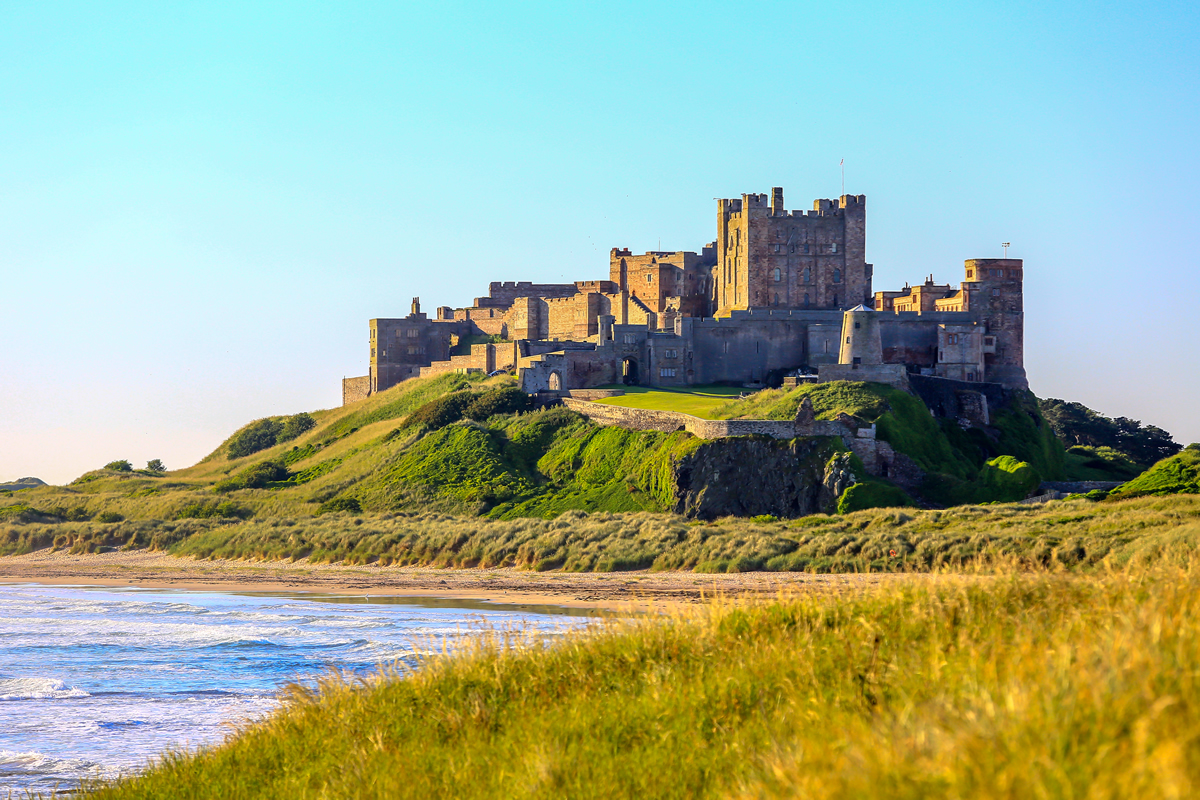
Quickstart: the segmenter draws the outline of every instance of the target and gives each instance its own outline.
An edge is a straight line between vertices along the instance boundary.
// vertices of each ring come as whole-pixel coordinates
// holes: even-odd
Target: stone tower
[[[843,313],[842,337],[839,355],[839,364],[848,365],[879,365],[883,363],[882,349],[878,316],[874,310],[861,303]]]
[[[718,316],[735,309],[776,308],[844,309],[871,300],[872,265],[865,262],[865,196],[845,195],[836,200],[815,200],[811,211],[786,211],[782,187],[774,187],[771,194],[744,194],[741,199],[719,199],[716,263],[713,272]]]
[[[985,345],[989,344],[987,338],[994,338],[991,344],[995,351],[985,355],[986,380],[1021,388],[1029,388],[1023,364],[1023,259],[971,259],[965,261],[965,280],[962,285],[962,311],[969,311],[984,329]]]

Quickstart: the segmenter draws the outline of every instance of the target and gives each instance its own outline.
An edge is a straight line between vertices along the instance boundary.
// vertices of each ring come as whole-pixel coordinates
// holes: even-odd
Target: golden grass
[[[292,688],[283,710],[221,746],[194,756],[170,755],[143,776],[87,793],[94,798],[720,797],[953,798],[1186,798],[1200,791],[1200,631],[1196,619],[1200,567],[1172,556],[1153,565],[1073,577],[1049,572],[904,580],[835,596],[794,596],[759,604],[720,602],[661,619],[613,621],[553,642],[532,641],[514,649],[503,635],[482,636],[455,655],[427,657],[413,675],[384,674],[364,682],[327,680],[318,692]]]

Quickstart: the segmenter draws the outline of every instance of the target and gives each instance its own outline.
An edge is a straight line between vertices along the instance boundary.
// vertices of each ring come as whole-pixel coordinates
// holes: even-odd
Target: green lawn
[[[625,395],[596,401],[601,403],[618,406],[643,409],[681,412],[703,418],[713,418],[711,412],[739,396],[744,390],[736,387],[720,386],[696,386],[683,389],[656,388],[637,386],[608,386],[600,388],[624,389]]]

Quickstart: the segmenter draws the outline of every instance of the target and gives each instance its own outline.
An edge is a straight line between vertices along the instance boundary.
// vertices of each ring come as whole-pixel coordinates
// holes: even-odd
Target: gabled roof
[[[850,312],[861,312],[866,311],[873,312],[874,308],[870,308],[861,303],[853,308],[849,309]]]

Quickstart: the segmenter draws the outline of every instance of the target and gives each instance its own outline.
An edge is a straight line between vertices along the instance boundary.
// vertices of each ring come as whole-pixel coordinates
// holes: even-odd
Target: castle
[[[452,371],[511,371],[529,393],[559,393],[621,383],[664,387],[726,383],[775,386],[787,375],[816,373],[819,380],[869,380],[904,385],[911,374],[1025,390],[1027,382],[1023,364],[1023,262],[1019,259],[973,259],[965,261],[965,277],[958,288],[931,280],[896,291],[872,292],[872,265],[865,260],[865,195],[816,200],[809,211],[786,211],[781,187],[771,192],[718,200],[716,240],[697,252],[652,251],[638,256],[625,249],[611,249],[608,279],[561,284],[491,282],[488,293],[466,308],[439,307],[431,320],[415,298],[408,317],[370,320],[370,374],[343,380],[343,403],[354,402],[410,378]]]

